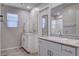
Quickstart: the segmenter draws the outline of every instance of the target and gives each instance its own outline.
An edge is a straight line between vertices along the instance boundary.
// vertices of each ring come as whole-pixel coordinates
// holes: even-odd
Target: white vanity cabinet
[[[39,44],[40,42],[39,47],[39,55],[42,56],[57,56],[61,55],[61,46],[62,45],[51,42],[43,40],[39,40]]]
[[[23,35],[22,34],[21,46],[27,51],[31,53],[37,53],[38,51],[38,38],[37,37],[39,36],[31,33],[27,33]]]
[[[48,47],[50,48],[47,48],[50,53],[49,55],[52,56],[60,56],[61,54],[61,44],[58,44],[53,42],[49,42],[49,46]]]
[[[76,55],[76,51],[75,48],[68,46],[62,45],[62,56],[75,56]]]
[[[79,47],[74,46],[70,45],[62,44],[64,43],[60,43],[53,41],[49,40],[45,39],[47,40],[41,38],[39,41],[39,55],[42,56],[79,56]]]
[[[47,56],[47,41],[41,40],[39,40],[39,44],[40,42],[39,47],[39,55],[42,56]]]
[[[21,46],[26,50],[27,50],[28,44],[28,39],[27,41],[28,37],[24,35],[22,35]]]
[[[39,55],[42,56],[46,56],[50,54],[49,51],[49,47],[50,45],[48,41],[43,40],[39,40]]]

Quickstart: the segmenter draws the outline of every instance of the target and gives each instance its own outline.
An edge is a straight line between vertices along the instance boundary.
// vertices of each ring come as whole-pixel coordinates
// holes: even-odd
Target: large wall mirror
[[[51,10],[52,14],[51,12],[51,32],[50,32],[52,36],[53,34],[58,35],[56,34],[66,35],[79,36],[79,4],[63,4],[61,5],[56,7],[52,9]]]
[[[56,35],[63,34],[63,17],[61,9],[63,9],[61,7],[58,7],[51,9],[51,30],[50,28],[51,32],[50,31],[51,35]]]
[[[51,34],[53,35],[54,34],[58,34],[62,33],[63,29],[63,17],[62,19],[63,15],[62,14],[58,12],[59,13],[55,13],[52,15],[51,24]]]

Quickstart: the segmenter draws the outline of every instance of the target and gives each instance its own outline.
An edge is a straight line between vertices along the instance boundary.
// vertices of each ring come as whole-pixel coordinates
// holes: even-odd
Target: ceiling
[[[4,3],[4,5],[15,7],[24,9],[29,10],[33,9],[34,8],[39,6],[40,5],[44,3]]]

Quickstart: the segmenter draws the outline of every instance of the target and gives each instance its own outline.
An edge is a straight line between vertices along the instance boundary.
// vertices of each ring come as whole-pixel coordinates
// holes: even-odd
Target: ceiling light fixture
[[[27,6],[27,9],[31,9],[31,7],[29,6]]]

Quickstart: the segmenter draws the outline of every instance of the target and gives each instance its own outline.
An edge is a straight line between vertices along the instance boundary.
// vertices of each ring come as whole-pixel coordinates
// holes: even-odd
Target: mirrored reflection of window
[[[60,31],[62,34],[63,29],[62,31],[63,27],[63,20],[62,19],[58,19],[56,22],[56,34],[60,34]]]
[[[46,15],[42,16],[42,35],[48,35],[48,17],[49,16]]]
[[[42,20],[42,28],[45,28],[45,24],[46,22],[44,17]]]
[[[52,24],[51,29],[52,27],[52,33],[55,33],[56,25],[56,21],[54,20],[52,20]]]
[[[7,13],[7,26],[10,27],[18,27],[18,15],[17,14]]]
[[[54,16],[56,17],[52,16],[51,27],[51,34],[60,34],[60,31],[62,34],[63,30],[63,22],[62,15],[56,15]]]

